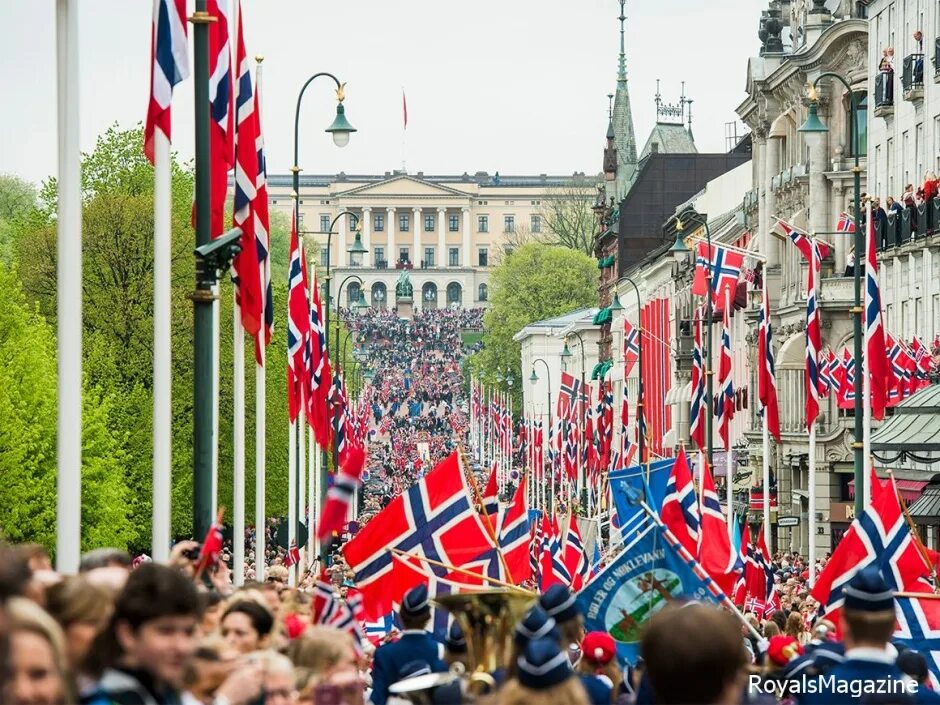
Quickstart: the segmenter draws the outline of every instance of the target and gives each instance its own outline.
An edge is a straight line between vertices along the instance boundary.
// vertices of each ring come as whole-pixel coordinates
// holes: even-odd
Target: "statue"
[[[413,287],[407,270],[403,269],[396,284],[396,297],[400,299],[404,298],[411,299],[413,295]]]

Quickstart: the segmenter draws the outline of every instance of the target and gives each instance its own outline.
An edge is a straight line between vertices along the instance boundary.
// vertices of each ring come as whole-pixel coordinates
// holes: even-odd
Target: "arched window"
[[[426,282],[422,288],[422,304],[424,309],[428,310],[437,308],[438,298],[438,292],[436,284],[432,282]]]
[[[376,282],[372,285],[371,292],[371,307],[377,310],[384,310],[387,305],[387,288],[383,282]]]
[[[351,308],[359,302],[361,295],[361,289],[358,282],[353,281],[348,284],[347,289],[347,307]]]
[[[447,286],[446,293],[447,306],[462,306],[462,289],[459,283],[453,282]]]
[[[480,283],[478,289],[478,301],[484,302],[488,300],[488,286],[484,283]]]

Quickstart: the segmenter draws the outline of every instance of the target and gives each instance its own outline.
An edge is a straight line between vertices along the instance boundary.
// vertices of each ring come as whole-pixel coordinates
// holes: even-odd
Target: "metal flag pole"
[[[236,587],[244,583],[245,538],[245,394],[244,330],[241,322],[236,293],[233,289],[233,469],[233,582]]]
[[[726,473],[727,526],[729,534],[729,538],[733,538],[733,526],[732,522],[734,517],[732,480],[733,476],[731,441],[731,421],[729,417],[725,422],[727,431],[726,450],[725,457]],[[727,331],[730,342],[731,333],[730,304],[729,287],[725,287],[724,303],[725,307],[725,320],[727,323]],[[724,396],[724,390],[721,391],[722,405],[725,401]],[[724,380],[720,380],[723,386]],[[732,361],[729,358],[729,365]]]
[[[871,427],[872,419],[871,396],[871,373],[869,356],[867,353],[868,347],[866,343],[860,364],[856,359],[856,369],[861,369],[863,385],[863,400],[862,407],[864,411],[863,422],[863,462],[870,467],[871,463]],[[866,231],[865,245],[866,249],[864,254],[856,252],[855,259],[855,267],[859,268],[865,261],[867,266],[867,254],[871,248],[870,239],[873,235],[871,201],[867,199],[865,207],[866,219],[865,223]],[[871,501],[871,484],[869,468],[864,468],[863,477],[863,506],[867,507]],[[866,281],[864,302],[865,312],[871,304]],[[862,327],[867,339],[867,316],[863,321]],[[866,278],[871,274],[866,271]]]

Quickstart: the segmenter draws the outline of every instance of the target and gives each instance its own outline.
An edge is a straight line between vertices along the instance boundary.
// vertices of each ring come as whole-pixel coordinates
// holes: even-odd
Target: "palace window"
[[[399,215],[399,232],[408,232],[410,229],[409,218],[408,214],[404,213]]]
[[[448,262],[449,266],[454,267],[459,266],[459,248],[453,247],[449,248],[448,257]]]
[[[424,250],[424,267],[435,267],[435,251],[433,247],[426,247]]]
[[[380,232],[384,231],[385,222],[385,218],[384,214],[375,214],[374,217],[374,224],[373,222],[375,232]]]
[[[459,228],[459,215],[453,214],[449,216],[449,232],[458,232]]]
[[[509,233],[513,233],[515,230],[514,219],[514,215],[505,215],[504,218],[504,232]]]
[[[320,214],[320,231],[324,233],[329,232],[330,228],[331,219],[328,214]]]
[[[435,216],[430,214],[424,216],[424,228],[425,232],[433,232],[435,225]]]
[[[483,233],[488,233],[488,215],[478,215],[478,232]]]
[[[530,229],[532,233],[541,233],[541,217],[538,215],[530,215]]]
[[[488,266],[488,248],[478,248],[478,266],[483,267]]]

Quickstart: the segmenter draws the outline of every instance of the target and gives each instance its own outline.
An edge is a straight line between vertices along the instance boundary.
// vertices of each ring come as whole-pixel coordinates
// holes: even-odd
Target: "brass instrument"
[[[467,643],[467,652],[469,663],[468,690],[479,694],[496,686],[491,673],[508,664],[512,650],[512,641],[515,625],[522,620],[537,599],[537,594],[526,592],[520,589],[492,589],[463,593],[438,596],[431,601],[449,612],[457,620]]]

